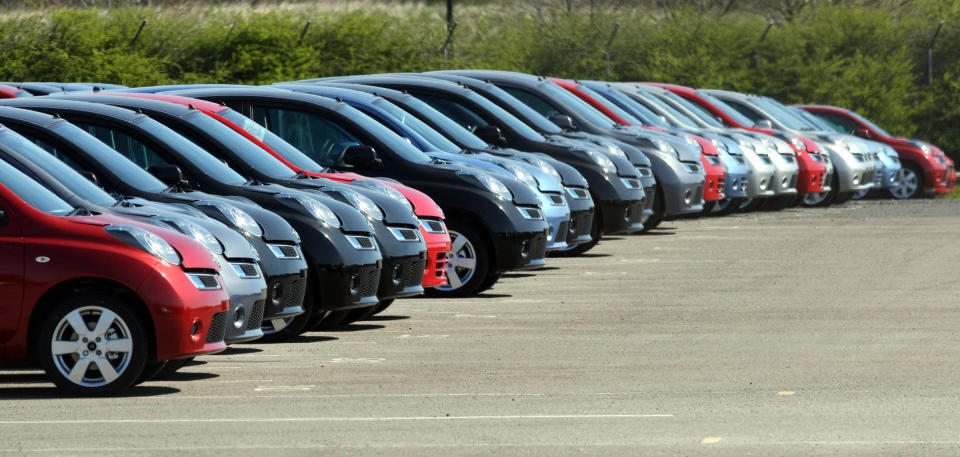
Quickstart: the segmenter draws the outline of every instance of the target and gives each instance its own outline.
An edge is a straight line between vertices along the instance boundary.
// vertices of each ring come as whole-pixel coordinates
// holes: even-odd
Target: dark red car
[[[422,283],[423,288],[447,285],[446,268],[447,253],[451,250],[451,239],[445,228],[443,211],[431,198],[422,192],[391,180],[371,178],[353,173],[326,172],[321,173],[305,170],[297,166],[265,142],[269,141],[266,135],[273,136],[251,120],[223,105],[203,100],[172,95],[140,93],[111,92],[110,95],[137,97],[174,103],[195,108],[210,116],[239,133],[268,152],[293,170],[310,176],[326,178],[341,182],[367,181],[377,183],[382,190],[389,192],[397,199],[408,199],[414,207],[414,212],[421,220],[420,230],[427,247],[428,260]],[[380,304],[381,309],[386,304]],[[248,130],[256,130],[252,133]]]
[[[0,84],[0,98],[11,98],[28,97],[33,95],[24,90],[10,85]]]
[[[230,297],[221,285],[218,265],[203,245],[175,232],[121,217],[91,214],[84,209],[72,206],[7,163],[0,160],[0,361],[5,364],[39,363],[58,387],[76,394],[113,395],[151,376],[165,361],[224,351],[225,319]]]
[[[850,134],[886,144],[896,150],[903,167],[901,182],[904,191],[903,198],[909,198],[921,195],[930,195],[944,193],[953,193],[956,181],[956,173],[953,161],[934,145],[915,140],[893,136],[872,122],[853,111],[838,107],[822,105],[795,105],[798,107],[845,129]]]
[[[701,150],[701,164],[704,168],[706,176],[704,186],[703,199],[709,201],[718,201],[725,198],[723,193],[726,170],[719,158],[719,154],[715,146],[709,141],[701,137],[693,135],[685,135],[698,143]],[[615,112],[618,107],[610,107],[595,98],[580,84],[575,81],[553,78],[548,79],[575,95],[620,125],[635,125]],[[667,131],[667,129],[652,126],[636,125],[641,128],[659,131]],[[714,156],[714,160],[710,160],[709,156]]]
[[[797,182],[797,193],[802,194],[824,192],[824,179],[828,169],[826,164],[815,160],[810,154],[821,154],[820,147],[813,141],[803,137],[779,131],[769,128],[743,124],[738,122],[724,111],[715,106],[710,96],[702,93],[696,89],[679,85],[656,83],[643,83],[668,90],[706,109],[728,127],[763,133],[780,138],[788,142],[794,150],[799,170],[799,178]]]

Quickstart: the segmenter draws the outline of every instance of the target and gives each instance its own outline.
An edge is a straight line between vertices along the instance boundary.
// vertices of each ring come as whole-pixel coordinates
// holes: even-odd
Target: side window
[[[170,164],[161,155],[136,139],[121,131],[107,127],[97,125],[74,122],[76,126],[84,130],[112,148],[119,152],[142,168],[147,169],[152,166]]]
[[[471,110],[459,104],[441,97],[429,95],[418,95],[417,97],[456,122],[465,128],[472,132],[478,128],[489,124],[486,120]]]
[[[251,109],[252,119],[289,143],[323,166],[340,168],[351,167],[342,163],[342,153],[347,147],[361,144],[358,139],[331,121],[309,113],[293,110],[256,106]]]
[[[533,109],[543,116],[549,119],[550,116],[557,114],[563,114],[553,106],[550,102],[535,94],[526,90],[507,87],[503,87],[501,88]]]
[[[852,134],[858,129],[863,128],[845,116],[838,115],[831,113],[818,112],[814,115],[825,119],[829,122],[842,127],[847,133]]]
[[[84,169],[73,158],[65,154],[52,144],[39,138],[30,138],[33,142],[46,151],[75,170],[79,170]]]
[[[764,117],[760,115],[753,110],[742,104],[731,100],[724,100],[724,102],[755,123],[759,121],[764,119]]]

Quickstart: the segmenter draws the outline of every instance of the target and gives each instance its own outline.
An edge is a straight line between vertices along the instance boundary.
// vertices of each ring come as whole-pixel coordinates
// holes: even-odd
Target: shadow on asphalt
[[[486,293],[481,293],[470,298],[488,299],[501,298],[509,298],[513,296],[509,294]]]
[[[188,372],[178,371],[175,373],[156,380],[167,382],[166,381],[180,382],[187,381],[193,381],[211,379],[220,377],[220,374],[201,372]]]
[[[536,274],[530,273],[506,273],[501,275],[501,278],[523,278],[532,277],[536,276]]]
[[[645,233],[645,235],[652,236],[666,236],[675,235],[676,233],[677,232],[662,230],[664,229],[655,229]]]
[[[14,383],[19,383],[22,381],[8,381],[8,376],[4,376],[0,375],[0,400],[44,400],[78,398],[92,398],[81,396],[72,396],[58,389],[42,374],[36,375],[41,378],[44,382],[49,384],[49,387],[3,387],[2,385],[9,382]],[[139,397],[148,397],[173,394],[181,392],[181,390],[173,387],[165,386],[136,386],[121,394],[113,397],[123,397],[134,398]]]
[[[559,267],[549,266],[542,266],[544,267],[537,268],[531,271],[543,271],[560,270],[560,268]]]
[[[220,355],[237,355],[254,353],[263,352],[263,350],[259,348],[246,346],[241,347],[235,346],[230,346],[223,351],[217,354]],[[253,343],[257,342],[254,339]]]
[[[381,329],[386,327],[382,325],[372,324],[348,324],[350,325],[339,326],[334,328],[322,330],[325,332],[348,332],[363,331]]]
[[[410,316],[398,315],[373,315],[363,320],[366,321],[370,321],[374,322],[381,321],[392,321],[410,319]]]
[[[587,252],[572,258],[592,258],[611,257],[611,254],[599,253],[595,253]]]
[[[320,335],[309,335],[305,334],[282,341],[282,343],[311,343],[322,342],[335,341],[340,338],[335,337]]]

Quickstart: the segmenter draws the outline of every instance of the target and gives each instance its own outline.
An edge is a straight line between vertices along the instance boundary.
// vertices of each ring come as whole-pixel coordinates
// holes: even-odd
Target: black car
[[[426,264],[426,246],[419,234],[419,220],[409,204],[398,201],[384,193],[370,188],[345,184],[322,178],[312,178],[303,174],[298,174],[264,150],[230,128],[198,110],[171,103],[141,98],[103,95],[58,97],[63,99],[107,104],[137,111],[147,115],[187,138],[228,165],[249,181],[280,184],[286,187],[320,192],[329,197],[353,206],[363,214],[374,228],[377,242],[383,257],[383,263],[377,296],[381,300],[412,296],[423,293],[422,280]],[[333,315],[323,320],[327,326],[351,322],[366,312],[362,309],[338,311],[344,316]]]
[[[595,219],[602,233],[634,233],[644,229],[640,221],[643,216],[644,193],[638,172],[627,160],[617,157],[608,157],[592,149],[572,147],[566,143],[552,142],[498,106],[466,87],[434,78],[409,76],[373,75],[316,80],[317,83],[338,82],[349,82],[393,89],[411,94],[471,131],[486,142],[506,144],[513,148],[524,151],[541,152],[574,167],[588,181],[591,193],[599,214]]]
[[[427,139],[435,146],[440,147],[443,152],[472,154],[483,153],[525,162],[548,174],[557,173],[566,193],[565,200],[571,210],[566,232],[555,240],[567,243],[568,249],[557,254],[564,255],[574,255],[588,251],[594,244],[591,229],[599,230],[599,223],[594,224],[595,204],[590,196],[588,182],[575,168],[543,154],[535,154],[489,144],[430,106],[411,95],[385,88],[341,83],[309,84],[288,84],[278,83],[276,87],[305,92],[330,98],[343,98],[346,90],[350,93],[362,92],[375,100],[371,103],[383,109],[404,111],[395,115],[397,119],[414,119],[430,131]],[[451,145],[449,150],[441,147],[443,143]],[[381,98],[385,103],[377,103]],[[403,123],[414,123],[407,120]]]
[[[248,181],[197,145],[144,114],[108,105],[40,97],[4,100],[3,104],[54,114],[85,130],[164,182],[168,186],[236,197],[237,201],[254,202],[286,219],[302,238],[302,248],[309,266],[304,313],[287,320],[277,338],[288,337],[308,330],[308,324],[315,323],[314,313],[322,314],[347,309],[366,307],[376,304],[382,258],[368,220],[354,208],[329,198],[281,186]],[[96,174],[117,164],[98,164]],[[127,184],[137,189],[142,183],[132,182]],[[87,167],[93,166],[88,158]]]
[[[371,176],[391,178],[424,192],[438,203],[446,215],[447,226],[453,243],[452,262],[468,266],[462,274],[448,275],[451,285],[428,290],[428,294],[439,296],[462,296],[475,294],[492,286],[505,271],[543,266],[548,228],[539,210],[538,197],[526,185],[514,180],[446,164],[438,164],[378,122],[344,103],[317,96],[276,89],[241,88],[213,88],[173,91],[168,94],[198,98],[224,104],[262,125],[306,154],[318,164],[340,171],[352,171]]]

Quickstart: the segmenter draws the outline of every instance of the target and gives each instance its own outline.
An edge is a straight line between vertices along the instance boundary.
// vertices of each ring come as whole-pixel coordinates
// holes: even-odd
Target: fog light
[[[201,322],[199,320],[195,320],[192,325],[191,329],[190,330],[190,337],[194,337],[198,336],[202,328]]]
[[[767,190],[768,188],[768,182],[766,179],[762,179],[760,182],[760,186],[761,190]]]
[[[402,276],[401,266],[399,264],[395,264],[394,263],[393,268],[392,280],[395,285],[400,283]]]
[[[814,176],[811,176],[811,184],[815,184],[817,180],[817,176],[816,175],[812,175]]]
[[[627,223],[631,220],[632,216],[632,211],[631,207],[628,206],[624,211],[624,219]]]
[[[359,275],[358,271],[351,274],[350,283],[350,290],[351,294],[355,294],[358,292],[360,281]]]
[[[278,307],[282,305],[283,299],[281,286],[279,282],[273,284],[270,291],[271,303],[274,307]]]
[[[234,315],[233,326],[237,329],[243,328],[245,321],[245,309],[239,306]]]
[[[860,182],[860,175],[854,175],[853,179],[853,183],[854,185],[858,185]]]
[[[684,196],[684,200],[685,204],[690,204],[692,199],[692,194],[690,190],[686,190]]]
[[[783,177],[782,180],[781,184],[782,188],[787,188],[789,184],[789,178],[787,177]]]
[[[521,255],[525,258],[529,256],[530,252],[530,240],[523,240],[521,243]]]

